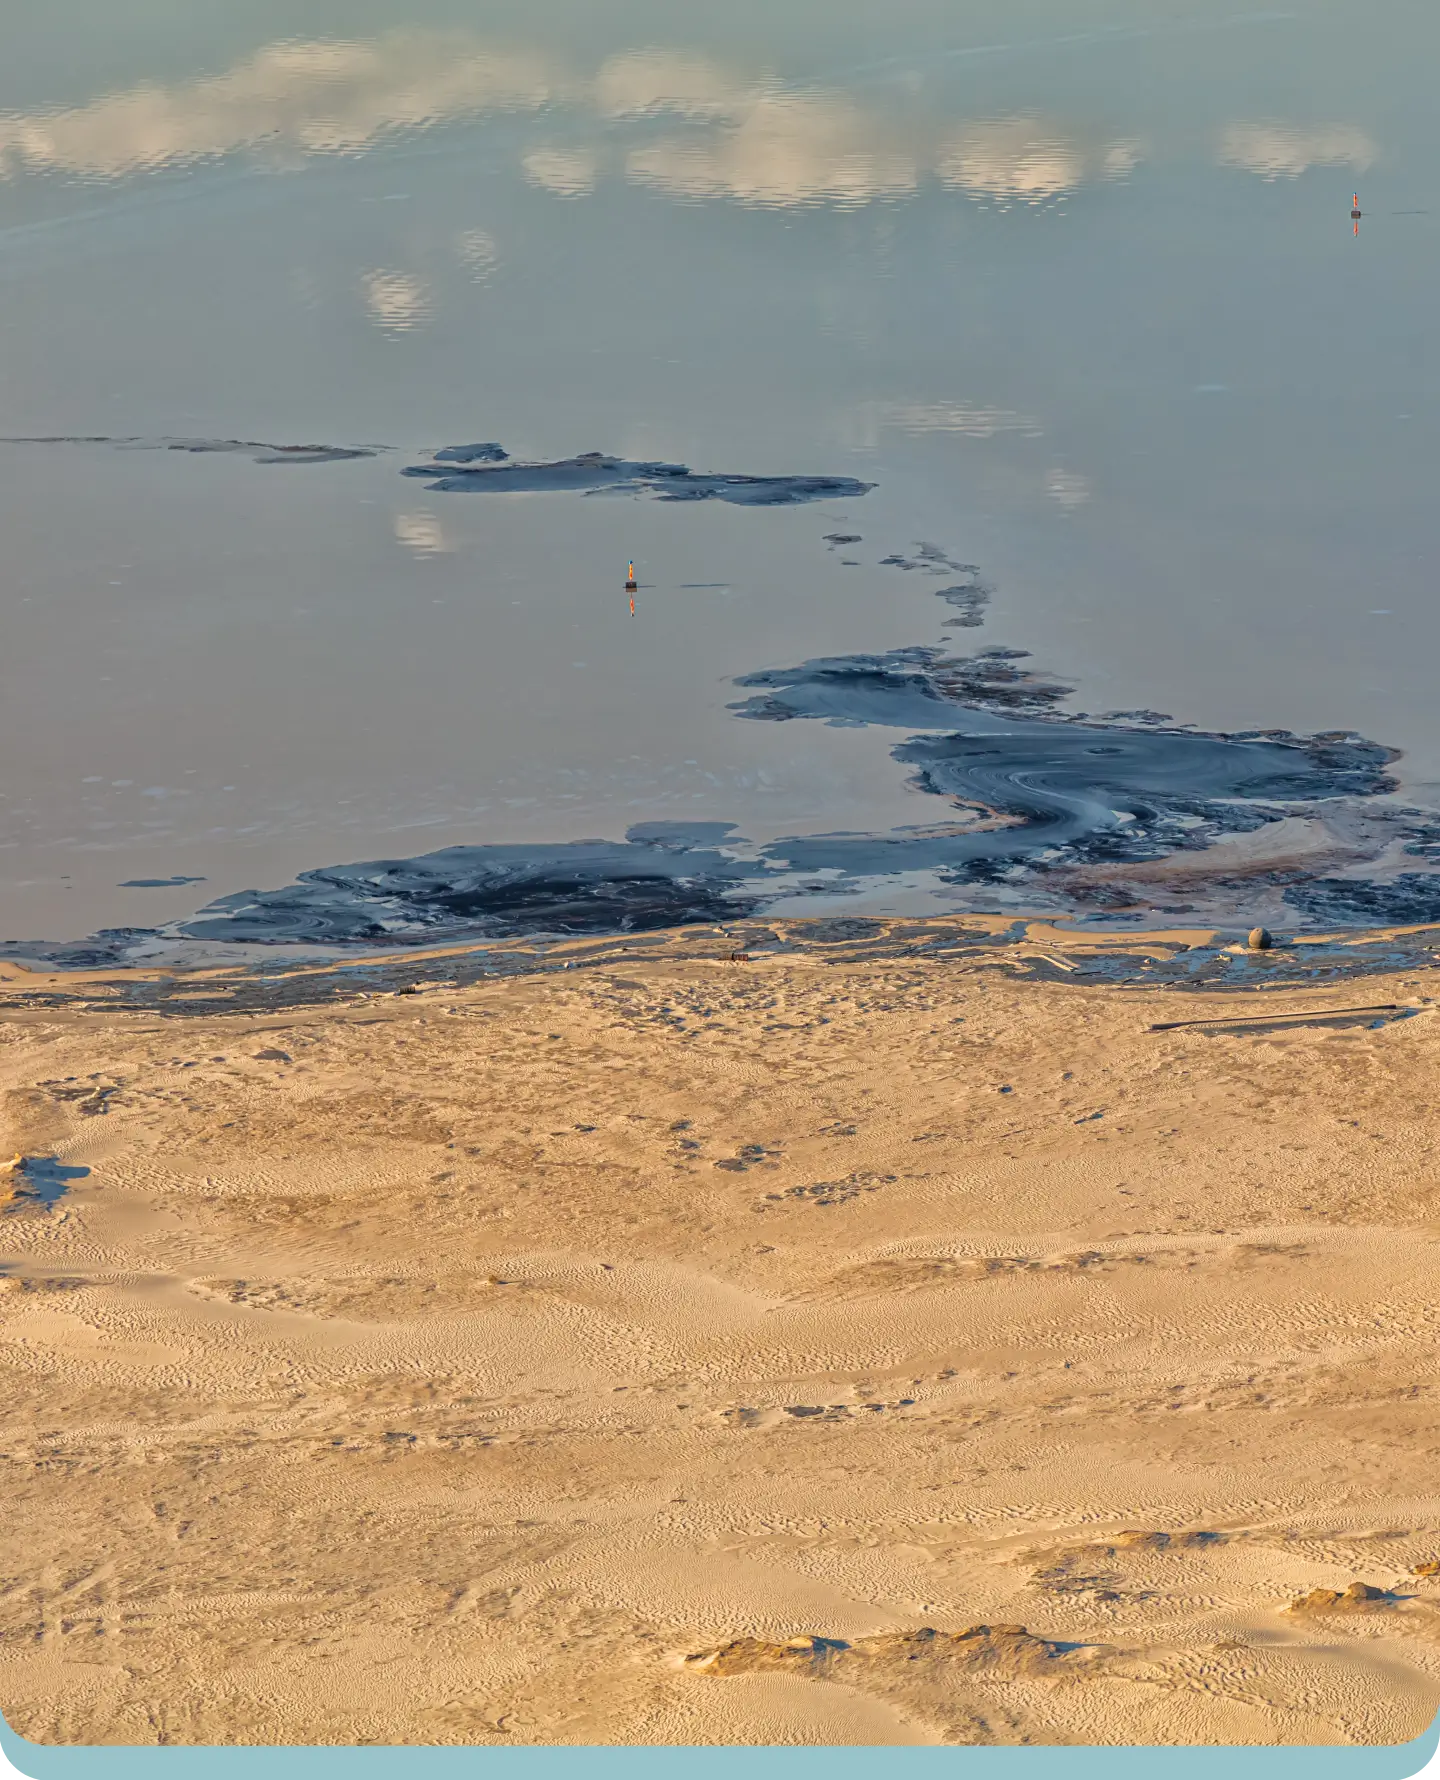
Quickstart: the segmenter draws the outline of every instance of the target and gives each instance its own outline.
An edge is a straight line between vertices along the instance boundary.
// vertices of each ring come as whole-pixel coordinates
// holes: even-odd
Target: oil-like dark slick
[[[553,845],[455,846],[413,859],[373,861],[303,873],[295,885],[272,891],[243,891],[220,898],[174,930],[188,939],[240,942],[363,945],[434,942],[448,938],[643,931],[748,913],[755,899],[743,896],[743,883],[764,868],[719,850],[732,825],[659,822],[632,827],[622,842],[595,840]]]
[[[434,451],[426,462],[405,466],[401,474],[424,479],[431,492],[541,493],[558,492],[645,494],[670,502],[718,500],[736,506],[785,506],[865,495],[876,485],[846,476],[701,474],[682,464],[625,460],[594,451],[555,461],[516,461],[496,442],[444,447]],[[88,435],[0,436],[0,444],[105,446],[131,450],[165,450],[195,454],[241,455],[265,465],[333,463],[374,457],[397,448],[391,445],[277,444],[239,439]]]
[[[982,826],[916,832],[806,836],[775,843],[767,851],[799,872],[831,871],[843,878],[928,869],[956,882],[1018,883],[1028,876],[1082,907],[1135,903],[1110,880],[1086,879],[1085,868],[1139,865],[1191,854],[1286,820],[1351,826],[1343,850],[1350,861],[1367,867],[1396,842],[1414,856],[1428,852],[1437,826],[1433,814],[1375,802],[1396,790],[1388,771],[1396,752],[1346,731],[1302,738],[1281,729],[1227,734],[1198,732],[1150,710],[1092,715],[1061,712],[1069,687],[1023,666],[1024,652],[994,647],[971,657],[952,657],[935,647],[912,647],[878,655],[831,657],[743,676],[737,684],[760,689],[731,708],[752,721],[821,719],[833,726],[883,725],[919,731],[893,749],[895,759],[913,768],[912,787],[947,800]],[[1232,912],[1263,878],[1294,910],[1322,921],[1422,921],[1440,915],[1440,876],[1412,871],[1385,884],[1339,874],[1314,883],[1305,870],[1238,871],[1230,861],[1212,879],[1233,890]]]
[[[264,442],[234,439],[88,435],[0,437],[0,444],[27,445],[97,445],[134,450],[168,450],[198,455],[213,454],[246,456],[256,463],[272,465],[332,463],[374,457],[391,448],[383,445],[347,446],[328,444],[278,445]]]
[[[1184,914],[1193,921],[1282,923],[1303,928],[1440,922],[1440,816],[1394,803],[1396,751],[1346,730],[1301,737],[1283,729],[1205,733],[1147,708],[1096,714],[1066,710],[1074,686],[1031,665],[1027,651],[993,645],[966,656],[919,644],[882,653],[821,657],[737,677],[749,695],[729,707],[748,722],[822,721],[834,728],[884,727],[911,732],[890,749],[914,791],[949,806],[944,817],[878,832],[805,833],[747,842],[732,821],[639,824],[620,840],[451,846],[423,856],[314,868],[286,887],[238,890],[162,927],[109,927],[80,940],[7,940],[0,955],[75,970],[148,963],[193,944],[213,956],[262,945],[343,951],[550,936],[626,934],[772,914],[812,914],[856,893],[932,893],[954,908],[1051,909],[1121,921]],[[779,506],[872,488],[846,478],[706,476],[679,465],[587,455],[548,463],[516,462],[494,441],[444,447],[402,472],[440,490],[651,494],[654,498]],[[945,627],[981,626],[993,592],[978,568],[929,541],[878,558],[878,566],[945,582],[932,592],[957,613]],[[384,447],[267,446],[239,441],[91,439],[83,443],[250,454],[265,463],[370,455]],[[128,879],[123,888],[172,888],[203,880],[175,875]],[[859,533],[825,533],[830,548],[862,543]]]
[[[1065,713],[1069,685],[1027,666],[1025,652],[996,646],[964,658],[919,645],[883,653],[822,658],[740,677],[752,695],[730,707],[747,721],[822,720],[835,727],[883,726],[911,732],[891,750],[915,789],[950,806],[945,819],[886,831],[792,835],[752,845],[728,822],[638,824],[621,841],[451,846],[416,858],[375,860],[306,871],[290,886],[234,892],[165,927],[107,929],[82,942],[9,941],[0,954],[77,970],[142,961],[160,946],[310,946],[344,951],[525,937],[621,934],[730,921],[768,912],[816,912],[862,889],[922,879],[960,906],[1049,908],[1126,919],[1178,913],[1220,924],[1269,918],[1304,928],[1440,920],[1440,873],[1423,869],[1440,848],[1438,818],[1391,801],[1393,750],[1346,731],[1306,737],[1279,730],[1219,734],[1176,725],[1159,712]],[[1266,831],[1292,839],[1266,851]]]
[[[1401,872],[1382,882],[1340,877],[1313,878],[1287,886],[1284,893],[1286,903],[1310,921],[1335,925],[1361,923],[1385,926],[1425,923],[1440,918],[1440,877],[1433,872]],[[1413,843],[1404,850],[1408,853],[1420,850]]]
[[[698,473],[681,464],[626,460],[594,452],[548,462],[515,461],[496,443],[444,448],[426,463],[407,466],[402,474],[425,479],[430,491],[482,493],[577,492],[585,493],[646,494],[671,502],[715,500],[742,506],[780,506],[865,495],[875,485],[844,476],[711,474]]]

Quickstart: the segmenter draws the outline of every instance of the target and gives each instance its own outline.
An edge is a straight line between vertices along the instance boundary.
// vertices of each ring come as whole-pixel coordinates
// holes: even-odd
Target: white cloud
[[[1255,173],[1267,180],[1297,177],[1313,166],[1350,168],[1355,173],[1365,172],[1378,158],[1379,148],[1362,129],[1348,125],[1308,128],[1276,122],[1232,123],[1222,134],[1219,151],[1220,163]]]

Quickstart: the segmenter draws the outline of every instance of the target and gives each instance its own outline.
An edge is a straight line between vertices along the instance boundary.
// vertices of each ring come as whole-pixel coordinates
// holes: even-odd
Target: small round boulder
[[[1262,926],[1258,926],[1249,933],[1247,942],[1249,949],[1260,950],[1270,949],[1274,943],[1273,938],[1269,931]]]

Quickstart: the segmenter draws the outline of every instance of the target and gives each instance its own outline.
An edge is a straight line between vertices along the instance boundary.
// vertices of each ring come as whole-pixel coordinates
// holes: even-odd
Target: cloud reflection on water
[[[484,229],[472,228],[459,232],[454,239],[454,247],[457,256],[475,282],[481,284],[488,282],[500,263],[500,252],[494,236]]]
[[[554,147],[541,145],[523,155],[522,165],[527,180],[534,185],[564,199],[577,199],[591,195],[595,189],[599,172],[599,156],[590,148]]]
[[[1364,131],[1349,125],[1308,128],[1273,122],[1231,124],[1222,134],[1219,153],[1220,163],[1258,174],[1265,179],[1296,178],[1312,167],[1347,167],[1358,174],[1367,170],[1378,157],[1378,147]]]
[[[60,172],[92,179],[109,179],[214,158],[259,145],[289,147],[307,154],[351,154],[396,131],[423,128],[445,119],[488,111],[534,110],[580,93],[546,54],[491,49],[469,32],[398,30],[360,41],[283,41],[267,46],[222,75],[167,85],[147,83],[75,108],[0,115],[0,173],[10,177],[22,171]]]
[[[601,66],[594,84],[593,101],[601,116],[618,119],[671,114],[700,119],[736,119],[743,114],[755,97],[756,83],[704,56],[663,48],[651,48],[614,55]]]
[[[423,559],[451,553],[452,547],[437,516],[427,511],[417,510],[397,513],[393,520],[393,531],[396,541],[416,557]]]
[[[45,173],[107,181],[250,151],[274,167],[295,166],[309,156],[359,153],[387,136],[496,112],[561,113],[599,133],[666,117],[685,122],[685,132],[634,145],[622,163],[631,182],[682,199],[722,197],[752,206],[855,205],[912,195],[929,178],[977,199],[1042,203],[1090,179],[1124,176],[1141,153],[1133,141],[1086,147],[1061,125],[1028,115],[965,123],[916,115],[909,95],[867,105],[833,88],[803,88],[740,72],[704,55],[663,48],[624,51],[584,75],[550,52],[496,48],[471,32],[410,29],[352,41],[287,41],[269,45],[221,75],[166,85],[151,82],[68,109],[0,114],[0,178]],[[599,142],[540,142],[521,155],[528,181],[563,197],[584,197],[596,189],[603,161]]]
[[[936,170],[942,183],[980,198],[1040,203],[1079,186],[1086,173],[1085,161],[1075,143],[1046,129],[1038,119],[1023,116],[977,123],[963,128],[942,147]]]
[[[568,134],[588,126],[594,141],[536,141],[520,157],[527,181],[562,198],[588,197],[602,177],[604,134],[669,117],[678,129],[634,144],[615,161],[632,183],[683,200],[722,198],[753,207],[827,205],[844,208],[911,196],[931,181],[971,199],[997,205],[1045,206],[1090,183],[1128,178],[1147,152],[1137,136],[1106,136],[1025,111],[965,121],[929,112],[905,86],[861,99],[836,87],[808,87],[742,71],[706,55],[662,46],[625,50],[585,73],[553,51],[497,45],[468,30],[396,29],[364,40],[276,41],[218,75],[166,84],[146,82],[80,106],[0,114],[0,180],[37,172],[108,181],[249,151],[276,169],[301,165],[310,156],[356,154],[392,135],[495,113],[565,114]],[[1218,160],[1270,180],[1296,177],[1311,167],[1369,168],[1380,151],[1362,128],[1344,124],[1309,127],[1270,120],[1231,123],[1219,135]]]
[[[631,152],[626,167],[631,181],[685,199],[724,197],[758,207],[785,207],[821,203],[850,207],[878,199],[910,196],[920,181],[919,159],[900,142],[886,139],[887,132],[876,117],[840,97],[825,93],[758,92],[738,120],[689,137],[666,139]]]
[[[397,334],[410,332],[422,325],[432,310],[431,295],[424,281],[410,274],[390,270],[378,269],[366,273],[362,281],[367,308],[373,322],[386,333]]]

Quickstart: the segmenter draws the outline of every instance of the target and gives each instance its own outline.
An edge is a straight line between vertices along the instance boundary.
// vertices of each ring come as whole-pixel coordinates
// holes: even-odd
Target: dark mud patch
[[[401,474],[424,479],[430,491],[509,493],[571,492],[646,495],[673,502],[716,500],[740,506],[785,506],[864,496],[876,485],[847,476],[714,474],[695,472],[684,464],[622,459],[595,451],[553,461],[517,461],[496,441],[437,448],[425,462],[406,466]],[[240,439],[90,435],[0,436],[0,444],[101,446],[129,450],[165,450],[200,455],[240,455],[264,465],[323,464],[370,458],[396,449],[391,445],[282,444]]]
[[[1312,919],[1327,925],[1371,925],[1380,927],[1428,924],[1440,920],[1440,876],[1411,872],[1380,882],[1335,877],[1321,878],[1287,886],[1283,894],[1286,903]]]
[[[141,436],[56,436],[4,437],[0,443],[28,445],[96,445],[135,450],[165,450],[199,454],[243,455],[257,463],[270,465],[330,463],[376,457],[389,446],[344,446],[329,444],[278,445],[265,442],[231,439],[148,438]]]
[[[964,713],[995,716],[1038,715],[1053,712],[1071,695],[1071,684],[1019,666],[1028,654],[996,646],[969,657],[951,657],[938,647],[920,645],[897,649],[884,654],[815,658],[788,669],[769,669],[738,677],[736,686],[760,689],[752,696],[729,707],[744,719],[771,721],[817,718],[841,725],[874,725],[938,730],[956,728]]]
[[[631,828],[623,842],[585,841],[558,845],[456,846],[412,859],[371,861],[307,872],[289,887],[270,891],[243,891],[221,898],[174,929],[183,938],[271,944],[293,942],[351,945],[431,944],[444,939],[639,932],[698,923],[718,923],[750,913],[756,898],[746,885],[764,868],[722,852],[717,844],[731,834],[731,825],[656,823]]]
[[[956,609],[957,615],[946,623],[946,628],[979,628],[984,622],[984,615],[994,590],[982,577],[978,565],[961,561],[934,543],[923,541],[914,544],[908,552],[893,552],[880,559],[880,566],[946,579],[956,575],[963,578],[935,591],[936,596]],[[861,541],[844,535],[826,537],[828,543]]]
[[[910,553],[894,552],[881,559],[881,566],[894,567],[906,572],[919,572],[934,576],[943,577],[953,573],[963,573],[973,577],[979,574],[978,566],[957,560],[940,547],[930,542],[920,541],[912,546]]]
[[[164,936],[159,928],[126,927],[102,929],[84,939],[72,941],[31,940],[0,943],[0,957],[21,959],[63,970],[101,970],[121,967],[132,961],[141,947]]]
[[[843,727],[877,725],[920,730],[892,749],[895,760],[912,768],[911,786],[965,812],[971,822],[941,830],[871,835],[808,836],[774,843],[767,851],[801,873],[832,871],[851,877],[928,869],[950,883],[1015,883],[1023,877],[1064,883],[1067,895],[1083,906],[1133,906],[1134,892],[1112,884],[1082,881],[1084,869],[1147,863],[1201,850],[1285,819],[1392,793],[1395,751],[1348,732],[1304,737],[1280,730],[1222,735],[1173,725],[1153,711],[1101,718],[1061,712],[1071,688],[1026,666],[1024,652],[997,648],[958,658],[932,647],[910,647],[879,655],[821,658],[745,676],[736,684],[758,690],[731,708],[744,719],[773,722],[812,719]],[[1411,831],[1423,812],[1385,812],[1386,841]],[[1424,899],[1407,877],[1403,907],[1413,908]],[[1440,880],[1432,878],[1434,916],[1440,916]]]
[[[77,971],[138,963],[180,943],[377,950],[444,943],[628,935],[789,915],[823,915],[842,898],[905,879],[959,909],[1066,911],[1095,923],[1184,914],[1186,927],[1273,924],[1292,909],[1309,930],[1364,924],[1400,926],[1440,921],[1440,873],[1407,868],[1440,856],[1440,816],[1392,802],[1394,750],[1352,733],[1202,732],[1145,709],[1099,716],[1066,710],[1071,684],[1033,668],[1025,651],[994,646],[962,657],[931,645],[822,658],[744,675],[734,683],[749,694],[729,707],[743,720],[906,730],[889,750],[915,791],[946,806],[940,819],[886,831],[790,835],[751,847],[728,822],[638,824],[618,840],[448,847],[422,856],[316,867],[285,887],[236,891],[167,926],[108,928],[79,941],[6,941],[0,955]],[[1233,958],[1216,949],[1165,965],[1169,979],[1253,981],[1266,970],[1294,976],[1296,964]],[[886,920],[836,917],[799,945],[838,939],[890,948]],[[1132,976],[1136,961],[1120,956],[1026,968],[1082,981]],[[534,469],[490,460],[498,445],[451,447],[465,476]],[[950,576],[971,569],[927,545],[898,563]],[[1301,975],[1344,975],[1363,966],[1316,955]],[[940,589],[947,602],[983,598],[979,580]],[[901,950],[968,943],[951,928]],[[1323,875],[1317,866],[1338,860],[1352,876]],[[131,880],[133,887],[175,885],[182,879]],[[773,947],[792,943],[756,933],[745,938]]]
[[[498,493],[577,492],[589,494],[647,495],[670,502],[717,500],[741,506],[781,506],[865,495],[876,485],[848,477],[801,475],[763,476],[699,473],[682,464],[627,460],[595,452],[547,462],[513,461],[498,444],[451,447],[436,453],[430,462],[405,467],[404,475],[426,479],[427,489],[437,492]]]
[[[376,948],[336,948],[328,959],[300,958],[280,943],[203,970],[187,969],[183,958],[160,963],[143,953],[116,956],[117,975],[100,982],[82,973],[66,984],[64,963],[42,954],[67,952],[65,946],[10,945],[0,952],[51,966],[59,978],[6,986],[4,1005],[30,1011],[64,1008],[92,1012],[118,1008],[164,1016],[202,1018],[239,1013],[291,1013],[427,991],[438,994],[509,977],[631,968],[643,960],[705,960],[743,974],[755,958],[793,956],[834,964],[959,961],[1036,981],[1084,985],[1126,985],[1221,993],[1353,984],[1376,974],[1431,969],[1440,943],[1440,929],[1359,937],[1342,935],[1254,954],[1231,946],[1223,933],[1204,944],[1134,933],[1059,962],[1036,950],[1021,919],[992,932],[972,926],[973,916],[858,920],[844,936],[833,922],[798,917],[764,925],[749,920],[550,942],[543,937],[468,944],[460,949],[376,957]],[[821,1136],[853,1137],[860,1128],[851,1121],[822,1126]]]
[[[983,582],[975,580],[957,584],[937,590],[937,597],[956,609],[956,616],[946,621],[944,628],[977,628],[983,625],[985,611],[990,601],[991,591]]]

